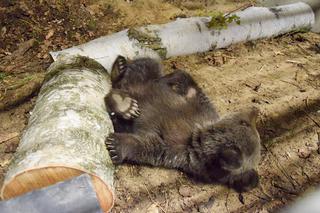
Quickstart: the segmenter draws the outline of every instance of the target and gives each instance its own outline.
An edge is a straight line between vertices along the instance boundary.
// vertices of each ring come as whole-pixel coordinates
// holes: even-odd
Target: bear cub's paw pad
[[[135,99],[131,98],[128,96],[123,97],[117,94],[113,95],[114,100],[116,100],[116,110],[123,118],[128,120],[134,118],[138,117],[140,114],[138,103]]]
[[[139,108],[138,104],[136,100],[129,97],[126,97],[124,100],[124,102],[129,102],[131,103],[126,105],[130,106],[124,111],[121,111],[121,114],[124,119],[130,119],[138,117],[140,114]]]

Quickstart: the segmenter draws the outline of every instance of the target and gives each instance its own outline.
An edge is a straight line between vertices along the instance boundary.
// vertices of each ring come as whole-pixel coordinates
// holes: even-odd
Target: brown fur
[[[113,66],[112,75],[113,90],[106,98],[106,104],[112,116],[115,128],[115,133],[109,136],[106,141],[107,147],[114,163],[118,164],[128,162],[179,169],[193,176],[209,182],[216,181],[229,185],[240,191],[246,191],[256,186],[258,182],[258,176],[254,168],[259,161],[260,153],[260,139],[255,124],[258,113],[257,108],[251,108],[231,115],[220,120],[214,107],[189,74],[183,71],[177,70],[170,74],[163,76],[160,64],[149,58],[138,59],[128,63],[123,57],[119,56]],[[114,99],[119,95],[123,98]]]

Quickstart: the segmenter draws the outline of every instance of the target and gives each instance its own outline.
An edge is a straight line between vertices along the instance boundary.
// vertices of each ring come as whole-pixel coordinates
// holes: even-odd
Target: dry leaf
[[[54,34],[54,29],[50,29],[45,38],[47,40],[53,36]]]

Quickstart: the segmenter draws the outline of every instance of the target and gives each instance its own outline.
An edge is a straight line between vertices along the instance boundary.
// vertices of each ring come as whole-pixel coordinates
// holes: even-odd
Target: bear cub
[[[260,138],[256,128],[256,122],[259,112],[258,108],[250,107],[229,115],[220,119],[214,106],[189,74],[180,70],[176,70],[167,75],[163,75],[161,64],[150,58],[142,58],[131,61],[127,61],[124,57],[118,56],[113,66],[111,74],[112,89],[105,99],[106,105],[112,119],[116,131],[106,139],[106,144],[113,162],[118,165],[125,162],[178,169],[194,177],[206,182],[218,182],[231,187],[240,192],[247,191],[257,186],[259,180],[256,168],[260,158]]]

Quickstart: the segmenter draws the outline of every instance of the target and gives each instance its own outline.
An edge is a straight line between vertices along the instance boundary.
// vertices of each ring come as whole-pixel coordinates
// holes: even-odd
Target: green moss
[[[82,56],[78,56],[74,58],[71,63],[67,63],[55,62],[56,63],[61,63],[51,69],[49,68],[47,73],[46,74],[45,78],[45,82],[49,80],[54,76],[60,74],[58,73],[72,69],[74,69],[87,68],[99,74],[104,73],[108,73],[106,69],[99,63],[93,59],[86,57]]]
[[[167,54],[167,50],[163,45],[161,39],[156,32],[157,31],[151,31],[150,29],[146,28],[145,29],[146,32],[142,32],[142,31],[135,28],[129,28],[128,33],[128,35],[129,39],[133,39],[138,41],[141,48],[148,48],[153,50],[157,52],[159,56],[163,59],[165,59]]]
[[[139,41],[140,42],[146,43],[149,42],[161,42],[161,39],[155,36],[151,35],[151,33],[152,32],[148,31],[148,34],[140,31],[134,28],[130,28],[128,31],[128,35],[131,39],[133,38]]]

